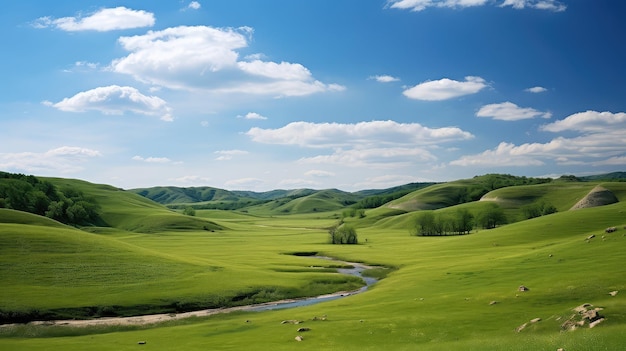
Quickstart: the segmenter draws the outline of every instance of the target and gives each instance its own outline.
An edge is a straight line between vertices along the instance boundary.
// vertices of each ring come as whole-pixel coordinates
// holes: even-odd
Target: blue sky
[[[76,178],[128,188],[163,185],[208,186],[237,190],[263,190],[303,188],[355,190],[389,187],[412,182],[457,180],[491,172],[530,176],[588,175],[626,169],[626,47],[624,43],[626,2],[606,0],[339,0],[300,1],[282,0],[60,1],[26,0],[3,3],[0,20],[5,45],[0,56],[0,170],[46,176]]]

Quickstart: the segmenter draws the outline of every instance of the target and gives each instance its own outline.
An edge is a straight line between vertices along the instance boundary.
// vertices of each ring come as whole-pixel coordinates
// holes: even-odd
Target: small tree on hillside
[[[330,240],[332,244],[358,244],[358,239],[356,231],[353,227],[344,224],[340,226],[336,226],[332,227],[329,231],[330,236]]]
[[[191,216],[195,216],[196,214],[196,212],[194,208],[190,206],[188,206],[183,210],[183,214],[186,215]]]

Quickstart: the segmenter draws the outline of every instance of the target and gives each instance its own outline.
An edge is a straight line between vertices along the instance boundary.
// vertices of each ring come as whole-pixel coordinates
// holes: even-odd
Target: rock
[[[299,341],[303,341],[305,339],[301,336],[299,335],[295,337],[295,340],[301,342]]]
[[[284,320],[280,323],[283,324],[297,324],[302,323],[298,320]]]
[[[304,327],[300,327],[302,328],[298,328],[297,331],[298,332],[306,332],[311,330],[310,328]]]
[[[613,291],[609,292],[609,295],[613,296],[613,297],[617,295],[618,293],[617,289],[616,291]]]
[[[566,350],[562,348],[558,348],[557,351],[564,351]]]
[[[521,325],[514,330],[519,333],[520,332],[524,329],[525,329],[528,324],[529,323],[525,323]]]
[[[142,345],[146,344],[148,342],[146,341],[138,341],[137,344]]]
[[[531,290],[527,287],[523,285],[520,285],[518,289],[518,291],[523,292]]]
[[[530,319],[530,323],[536,323],[542,320],[542,319],[538,317],[539,318],[535,318],[531,320]]]
[[[604,318],[600,318],[594,321],[589,324],[589,328],[593,328],[605,320]]]
[[[492,301],[488,304],[490,305],[494,305],[499,303],[500,302],[493,300],[495,301]]]
[[[592,240],[590,239],[595,238],[595,234],[591,234],[593,235],[588,235],[590,236],[586,237],[586,240]]]

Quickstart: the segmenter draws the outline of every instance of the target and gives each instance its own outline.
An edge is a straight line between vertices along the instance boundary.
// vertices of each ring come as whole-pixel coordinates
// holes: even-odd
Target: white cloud
[[[246,134],[256,142],[270,144],[293,145],[315,149],[330,149],[330,152],[313,156],[302,157],[297,162],[305,164],[318,164],[341,165],[352,167],[375,167],[406,166],[417,163],[429,163],[437,159],[429,150],[438,148],[442,143],[458,142],[473,138],[472,134],[455,127],[428,128],[416,123],[400,123],[389,121],[380,121],[362,122],[351,124],[329,123],[293,122],[277,129],[271,129],[251,128]]]
[[[490,104],[482,106],[476,114],[477,117],[490,117],[497,120],[513,121],[540,117],[541,118],[551,118],[551,112],[543,112],[530,108],[522,108],[511,102],[503,102],[505,103]]]
[[[62,111],[73,112],[98,111],[104,114],[120,115],[129,112],[152,116],[158,116],[165,121],[172,121],[171,109],[165,101],[155,96],[147,96],[142,94],[136,89],[132,87],[112,85],[113,86],[100,87],[90,90],[78,93],[70,98],[65,98],[61,101],[57,103],[51,103],[44,100],[45,105],[52,106]]]
[[[626,132],[626,113],[596,112],[598,111],[587,111],[571,115],[564,119],[542,126],[541,130],[552,132],[575,131],[593,133],[610,133],[621,130]]]
[[[262,61],[257,54],[253,60],[239,60],[239,50],[246,48],[254,30],[250,27],[230,28],[216,28],[205,26],[180,26],[157,31],[150,31],[146,34],[129,37],[120,37],[119,42],[125,50],[129,51],[130,55],[112,61],[110,69],[116,72],[130,75],[142,82],[175,89],[209,91],[220,93],[240,93],[262,95],[289,96],[301,96],[320,92],[345,90],[345,87],[335,84],[325,84],[315,79],[307,68],[298,63]]]
[[[233,149],[235,150],[223,150],[215,151],[215,154],[221,155],[215,159],[219,161],[230,160],[234,157],[232,156],[245,155],[249,153],[249,152],[243,150],[239,150]]]
[[[252,120],[267,120],[267,117],[261,115],[261,114],[254,112],[250,112],[243,116],[239,115],[238,118],[242,118]]]
[[[114,8],[105,8],[93,13],[86,17],[76,16],[78,17],[66,17],[55,19],[48,17],[42,17],[36,20],[33,24],[36,28],[41,28],[54,27],[66,31],[86,31],[90,30],[102,32],[116,30],[146,27],[150,27],[154,25],[155,19],[152,13],[141,10],[134,10],[123,7],[118,7]]]
[[[391,8],[402,9],[408,9],[412,11],[421,11],[429,7],[442,7],[451,8],[481,6],[486,4],[488,0],[389,0],[387,6]]]
[[[539,86],[534,86],[536,87],[533,87],[525,89],[526,92],[535,93],[541,93],[547,91],[547,89],[543,87]]]
[[[565,11],[567,6],[561,2],[556,0],[506,0],[499,6],[501,7],[510,6],[516,9],[523,9],[527,7],[542,10],[546,10],[558,12]]]
[[[377,75],[375,76],[371,76],[367,79],[375,80],[378,82],[382,83],[386,83],[398,81],[400,80],[399,78],[388,75]]]
[[[149,157],[145,158],[140,156],[135,156],[131,158],[133,159],[132,160],[144,162],[149,163],[168,163],[172,162],[169,158],[163,157]]]
[[[432,129],[416,123],[398,123],[393,120],[381,121],[361,122],[352,124],[330,123],[292,122],[283,127],[276,129],[251,128],[246,134],[251,137],[253,141],[270,144],[296,145],[308,147],[335,147],[348,146],[356,144],[393,145],[404,143],[414,145],[429,145],[452,141],[465,140],[473,138],[472,134],[455,127],[447,127]]]
[[[430,7],[447,8],[462,8],[480,6],[486,5],[493,2],[488,0],[388,0],[386,7],[404,10],[418,11],[422,11]],[[566,10],[566,5],[556,0],[504,0],[500,7],[510,6],[516,9],[530,8],[560,12]]]
[[[102,156],[100,152],[96,150],[85,148],[68,146],[67,145],[41,153],[32,152],[10,153],[0,153],[0,169],[11,170],[33,173],[37,172],[64,173],[74,173],[83,169],[82,165],[88,161],[89,159]]]
[[[334,177],[335,175],[335,173],[327,171],[321,170],[310,170],[304,173],[305,176],[314,177]]]
[[[201,8],[201,4],[197,1],[193,1],[189,3],[188,8],[191,9],[197,10]]]
[[[450,163],[451,165],[464,166],[486,166],[490,167],[507,166],[537,166],[552,162],[558,165],[618,165],[624,160],[626,147],[626,139],[622,136],[626,135],[626,113],[619,113],[588,111],[574,114],[562,120],[541,127],[542,131],[577,133],[581,135],[570,137],[558,136],[546,143],[526,143],[519,145],[503,142],[498,145],[495,149],[487,150],[480,154],[464,156]]]
[[[436,101],[449,99],[471,94],[474,94],[489,86],[482,77],[467,76],[464,81],[458,81],[445,78],[433,81],[426,81],[404,91],[403,94],[409,98],[419,100]]]

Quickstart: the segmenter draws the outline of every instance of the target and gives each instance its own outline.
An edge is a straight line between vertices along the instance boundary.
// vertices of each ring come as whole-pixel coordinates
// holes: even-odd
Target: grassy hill
[[[137,194],[107,185],[95,184],[79,180],[58,178],[44,178],[59,187],[71,187],[87,194],[94,199],[101,208],[101,217],[104,222],[104,226],[130,231],[141,232],[153,232],[167,230],[212,230],[221,229],[218,225],[208,220],[183,215]]]
[[[559,212],[486,230],[460,236],[426,237],[410,236],[409,230],[419,212],[384,206],[366,211],[366,217],[345,219],[357,229],[360,245],[329,245],[326,228],[335,222],[331,212],[301,213],[312,210],[302,196],[302,210],[294,204],[284,216],[264,215],[290,203],[252,213],[211,210],[197,210],[197,220],[208,220],[225,229],[210,234],[203,230],[158,230],[151,234],[130,232],[112,227],[102,234],[91,234],[38,217],[7,210],[0,211],[0,218],[14,218],[0,224],[0,302],[15,309],[62,312],[64,307],[87,308],[95,315],[126,311],[140,303],[172,309],[233,301],[242,303],[357,286],[357,282],[323,269],[315,258],[290,256],[294,252],[308,252],[392,268],[385,277],[365,293],[315,305],[285,310],[225,314],[150,327],[121,327],[74,329],[57,326],[17,326],[0,330],[0,349],[23,350],[136,350],[138,340],[147,340],[146,346],[156,350],[183,349],[320,350],[522,350],[620,350],[626,333],[626,278],[623,267],[626,257],[626,182],[556,182],[510,186],[486,191],[482,201],[463,202],[445,200],[445,191],[458,192],[461,184],[477,185],[475,179],[456,182],[447,191],[442,183],[414,192],[409,199],[442,204],[434,213],[464,209],[475,211],[494,204],[505,208],[509,216],[521,215],[522,207],[542,201],[553,203]],[[151,205],[155,213],[172,211],[134,194],[120,196],[119,189],[68,180],[96,197],[106,211],[120,205],[132,213],[148,214],[150,210],[135,210]],[[568,210],[598,185],[610,191],[619,201],[608,205]],[[584,326],[572,331],[564,330],[582,318],[573,308],[587,303],[599,308],[604,321],[596,327]],[[335,202],[344,196],[332,190],[310,201]],[[309,331],[297,332],[301,325],[281,324],[282,320],[300,320]],[[118,219],[119,226],[128,226],[132,219]],[[616,232],[604,233],[606,227],[617,227]],[[296,334],[305,337],[301,343],[294,340]],[[103,213],[103,217],[109,221],[116,217]],[[528,291],[518,291],[521,285],[528,287]]]

